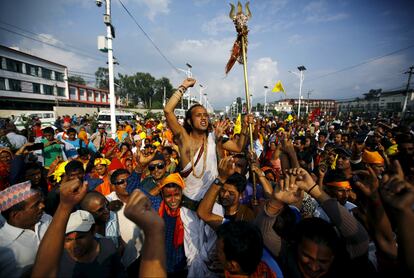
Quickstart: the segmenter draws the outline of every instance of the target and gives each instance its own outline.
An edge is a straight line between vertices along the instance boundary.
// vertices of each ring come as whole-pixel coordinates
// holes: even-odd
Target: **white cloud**
[[[67,66],[69,71],[77,71],[81,72],[94,73],[99,66],[105,66],[106,57],[102,57],[102,61],[97,60],[83,56],[73,52],[57,48],[50,45],[43,44],[35,42],[31,40],[23,38],[18,44],[18,47],[14,47],[23,52],[60,64]],[[40,34],[38,38],[45,41],[49,43],[61,47],[65,44],[51,34]],[[89,81],[93,81],[95,79],[91,76],[81,76]]]
[[[169,14],[170,10],[169,8],[170,0],[134,0],[136,1],[140,4],[144,5],[147,7],[148,11],[147,10],[146,15],[152,22],[158,14]]]
[[[210,35],[216,35],[220,33],[227,32],[235,32],[234,29],[234,25],[228,16],[223,14],[218,16],[203,24],[201,28],[203,31]]]
[[[332,13],[328,10],[326,1],[322,0],[317,0],[319,1],[313,1],[306,5],[303,10],[306,15],[306,21],[312,23],[337,21],[345,19],[349,17],[349,14],[343,12],[337,13]]]
[[[300,43],[304,41],[304,39],[301,35],[295,34],[293,35],[291,35],[288,39],[288,43],[294,45],[300,44]]]

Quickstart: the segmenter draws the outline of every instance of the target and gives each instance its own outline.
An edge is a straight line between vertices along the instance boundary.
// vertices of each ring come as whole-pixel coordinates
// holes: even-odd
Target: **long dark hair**
[[[194,104],[194,105],[190,107],[191,108],[187,110],[184,121],[184,125],[183,126],[187,133],[191,133],[193,129],[192,124],[193,124],[192,119],[192,110],[197,107],[201,107],[205,109],[205,108],[203,105],[199,104]],[[208,135],[211,125],[210,121],[208,124],[208,129],[207,127],[206,134]],[[188,123],[189,120],[191,124]]]

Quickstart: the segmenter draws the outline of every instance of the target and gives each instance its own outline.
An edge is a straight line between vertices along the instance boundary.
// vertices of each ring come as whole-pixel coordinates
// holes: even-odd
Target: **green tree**
[[[95,73],[96,81],[96,87],[102,89],[109,89],[109,73],[108,68],[100,67],[99,67]]]
[[[78,76],[68,76],[68,82],[71,83],[83,85],[86,85],[86,82],[82,77]]]
[[[164,86],[166,89],[166,96],[167,98],[171,96],[173,91],[173,88],[168,78],[163,77],[159,79],[157,79],[148,73],[137,72],[133,75],[129,76],[120,74],[118,75],[119,79],[118,82],[119,88],[118,92],[121,97],[126,97],[128,94],[128,99],[134,103],[134,104],[138,104],[139,102],[143,102],[146,108],[162,108],[162,103],[164,91]]]

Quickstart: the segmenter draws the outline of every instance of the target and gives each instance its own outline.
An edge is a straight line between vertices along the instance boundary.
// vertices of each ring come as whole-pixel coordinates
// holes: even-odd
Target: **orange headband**
[[[338,187],[342,188],[351,189],[351,185],[350,185],[349,181],[340,181],[338,182],[332,182],[326,183],[327,185],[332,186]]]
[[[184,189],[185,185],[184,181],[180,175],[181,174],[175,173],[173,173],[164,178],[161,183],[160,188],[161,189],[168,184],[172,183],[176,184],[183,189]]]
[[[372,152],[365,150],[363,153],[362,158],[363,162],[371,164],[384,164],[384,160],[382,156],[376,151]]]

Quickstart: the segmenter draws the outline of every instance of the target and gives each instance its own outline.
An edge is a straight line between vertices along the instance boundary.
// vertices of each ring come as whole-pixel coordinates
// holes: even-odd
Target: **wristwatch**
[[[221,187],[223,186],[223,184],[219,178],[216,178],[213,183],[218,186]]]

